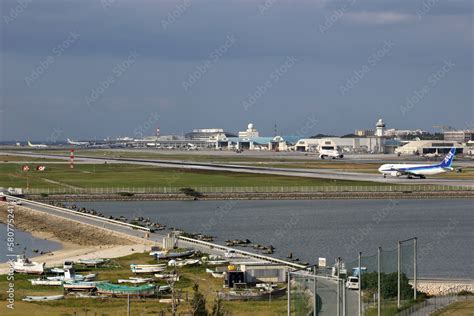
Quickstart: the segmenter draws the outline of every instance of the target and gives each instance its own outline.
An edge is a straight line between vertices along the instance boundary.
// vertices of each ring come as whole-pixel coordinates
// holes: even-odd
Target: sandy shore
[[[99,227],[86,224],[22,207],[16,207],[15,212],[15,223],[17,229],[31,233],[34,237],[46,240],[55,241],[61,243],[62,248],[50,253],[32,258],[33,261],[40,262],[45,262],[47,267],[61,265],[66,259],[76,261],[79,259],[102,258],[114,258],[121,257],[138,252],[149,251],[152,243],[141,239],[121,234]],[[7,206],[6,203],[0,202],[0,222],[6,223]],[[0,265],[0,274],[6,274],[8,271],[8,265],[4,263]]]

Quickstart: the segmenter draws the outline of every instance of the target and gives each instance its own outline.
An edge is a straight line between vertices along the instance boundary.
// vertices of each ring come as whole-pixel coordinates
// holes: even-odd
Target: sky
[[[351,133],[358,128],[373,128],[378,118],[383,118],[388,128],[437,130],[432,126],[447,125],[460,129],[474,128],[473,91],[473,0],[370,0],[232,1],[183,0],[154,1],[130,0],[64,1],[6,0],[1,2],[1,23],[0,141],[25,140],[102,139],[106,137],[151,135],[159,125],[162,134],[183,134],[195,128],[221,128],[234,132],[245,129],[250,121],[264,135],[294,135],[307,136],[322,133],[340,135]]]

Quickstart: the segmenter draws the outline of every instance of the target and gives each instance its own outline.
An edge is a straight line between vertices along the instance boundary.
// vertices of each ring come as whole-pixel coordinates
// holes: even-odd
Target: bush
[[[128,192],[118,192],[118,195],[122,196],[129,197],[133,196],[135,194]]]
[[[187,196],[191,196],[196,198],[201,197],[204,195],[200,192],[199,192],[192,188],[187,187],[185,188],[181,188],[180,191],[181,192]]]
[[[383,299],[390,298],[396,298],[398,289],[397,278],[397,272],[387,274],[385,273],[381,273],[381,295]],[[372,272],[368,273],[364,273],[362,277],[362,282],[361,286],[363,290],[366,290],[372,293],[376,293],[378,288],[378,276],[377,272]],[[413,295],[413,290],[412,286],[408,283],[409,281],[405,274],[403,272],[400,279],[401,283],[401,299],[410,299]]]

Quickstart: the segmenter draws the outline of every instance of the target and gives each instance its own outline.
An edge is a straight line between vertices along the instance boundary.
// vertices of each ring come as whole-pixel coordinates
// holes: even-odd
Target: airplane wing
[[[412,173],[408,168],[393,168],[393,167],[389,170],[398,172],[402,175],[414,175],[413,171]]]

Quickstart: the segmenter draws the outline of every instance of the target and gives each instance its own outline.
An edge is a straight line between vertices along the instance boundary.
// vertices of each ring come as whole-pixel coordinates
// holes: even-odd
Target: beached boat
[[[64,299],[64,295],[55,295],[51,296],[25,296],[27,297],[23,298],[23,301],[31,302],[36,301],[51,301]]]
[[[137,278],[131,277],[128,279],[118,279],[117,282],[120,283],[124,283],[139,284],[152,282],[155,281],[151,278]]]
[[[76,282],[85,281],[87,282],[92,281],[96,278],[97,274],[89,274],[85,275],[76,274],[72,275],[61,275],[48,277],[45,279],[52,281],[61,281]]]
[[[221,299],[228,300],[267,300],[271,297],[272,299],[282,297],[286,292],[286,287],[275,289],[271,291],[256,291],[252,290],[238,291],[230,291],[225,293],[223,292],[219,292],[218,295]]]
[[[109,281],[94,281],[88,282],[82,281],[76,281],[74,282],[67,282],[63,284],[63,287],[65,291],[91,291],[95,289],[97,285],[98,284],[105,283]]]
[[[42,274],[44,273],[44,269],[45,263],[32,262],[27,258],[23,255],[18,255],[17,254],[16,259],[13,263],[13,268],[14,272],[18,273],[35,274]]]
[[[96,285],[97,291],[100,294],[116,297],[128,297],[126,296],[144,297],[153,296],[155,293],[155,285],[147,284],[135,287],[115,284],[109,283],[101,283]]]
[[[78,262],[79,263],[89,267],[95,267],[104,263],[108,261],[108,259],[97,258],[95,259],[79,259]]]
[[[131,264],[130,267],[132,272],[135,273],[150,273],[161,272],[165,270],[166,266],[165,264],[153,264],[149,265],[141,264]]]
[[[167,250],[159,251],[154,251],[150,252],[150,255],[155,257],[155,258],[159,260],[170,259],[183,258],[188,257],[194,254],[195,250],[191,248],[189,248],[179,252],[177,251],[165,251]]]
[[[37,278],[39,279],[30,279],[30,281],[33,286],[37,285],[46,286],[60,286],[64,283],[63,282],[62,280],[55,280],[41,279]]]
[[[168,273],[164,273],[162,274],[154,274],[155,277],[162,280],[173,281],[179,281],[179,275],[175,274]]]
[[[225,276],[224,272],[211,272],[211,275],[215,278],[224,278],[224,274]]]
[[[176,261],[175,264],[175,266],[179,267],[188,266],[197,265],[201,263],[202,262],[198,259],[188,259],[186,260],[180,261]]]
[[[207,268],[205,269],[206,273],[211,273],[216,272],[214,270]]]
[[[216,265],[224,265],[229,264],[229,260],[210,260],[212,261],[207,261],[206,264],[209,265],[213,266]]]
[[[158,287],[158,292],[166,292],[171,291],[171,286],[167,285],[163,285]]]

